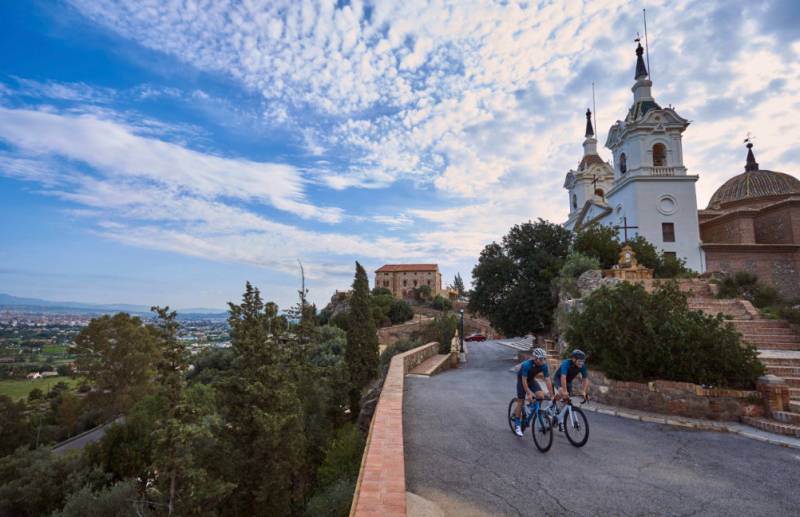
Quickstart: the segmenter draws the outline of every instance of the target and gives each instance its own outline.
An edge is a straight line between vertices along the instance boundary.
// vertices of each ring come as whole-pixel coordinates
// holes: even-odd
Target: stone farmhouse
[[[394,297],[399,299],[412,297],[414,288],[426,285],[430,287],[433,297],[442,293],[442,283],[441,274],[437,264],[387,264],[375,271],[375,287],[381,287],[389,289]]]

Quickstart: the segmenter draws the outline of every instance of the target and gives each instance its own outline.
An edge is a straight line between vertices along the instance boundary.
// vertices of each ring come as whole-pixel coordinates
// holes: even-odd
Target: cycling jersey
[[[527,378],[528,386],[530,390],[536,392],[540,389],[535,378],[539,373],[543,374],[545,378],[549,376],[549,369],[546,361],[541,365],[536,365],[533,358],[522,363],[517,375],[517,394],[518,398],[525,398],[526,394],[522,382],[522,378]]]
[[[530,359],[523,362],[518,373],[518,378],[527,377],[529,385],[533,382],[535,377],[541,372],[546,378],[549,374],[549,369],[546,361],[541,365],[536,365],[534,360]]]
[[[584,379],[588,378],[588,370],[585,363],[582,367],[578,367],[571,359],[566,359],[561,364],[554,376],[553,383],[555,386],[560,387],[561,377],[562,375],[566,375],[567,379],[567,384],[570,384],[579,373],[581,374]]]

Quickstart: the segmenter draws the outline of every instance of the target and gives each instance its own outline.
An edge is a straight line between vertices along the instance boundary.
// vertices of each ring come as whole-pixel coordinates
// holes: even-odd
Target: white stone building
[[[570,215],[564,226],[572,230],[577,230],[595,222],[619,228],[620,240],[624,238],[624,227],[628,226],[628,237],[642,235],[658,248],[685,260],[688,267],[700,273],[705,270],[700,241],[695,186],[698,176],[688,174],[683,162],[682,135],[690,122],[679,116],[671,106],[664,108],[657,104],[651,94],[651,83],[642,55],[643,49],[639,43],[636,50],[637,62],[633,91],[634,101],[624,121],[617,121],[609,130],[606,147],[612,151],[614,167],[602,160],[598,154],[589,112],[587,112],[587,126],[583,157],[578,168],[567,173],[564,187],[569,191]]]

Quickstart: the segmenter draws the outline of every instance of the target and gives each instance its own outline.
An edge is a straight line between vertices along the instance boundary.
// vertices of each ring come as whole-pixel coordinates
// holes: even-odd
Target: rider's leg
[[[517,393],[517,397],[515,414],[517,421],[517,425],[521,425],[520,424],[522,417],[522,413],[523,405],[525,397],[525,391],[520,378],[518,376],[517,381],[517,385],[516,389]]]

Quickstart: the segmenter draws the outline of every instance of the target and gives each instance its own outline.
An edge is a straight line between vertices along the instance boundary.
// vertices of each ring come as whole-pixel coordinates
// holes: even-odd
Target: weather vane
[[[745,140],[744,139],[744,143],[752,143],[753,139],[753,138],[750,132],[747,132],[747,136]]]

